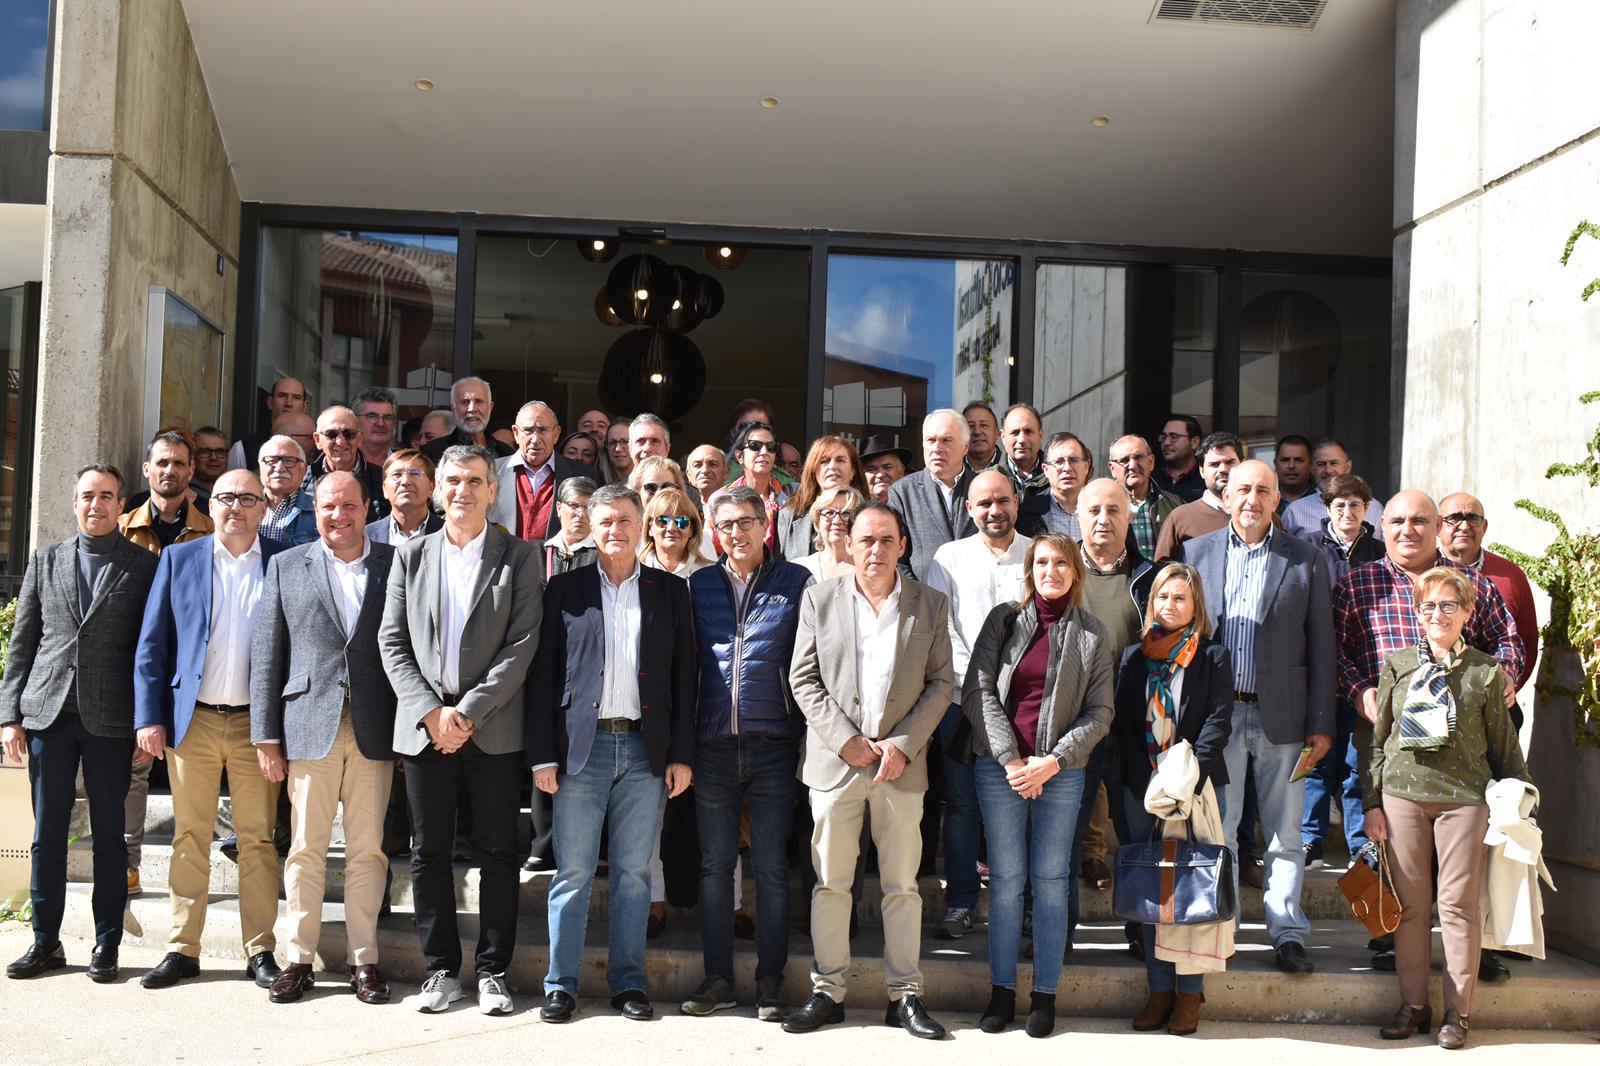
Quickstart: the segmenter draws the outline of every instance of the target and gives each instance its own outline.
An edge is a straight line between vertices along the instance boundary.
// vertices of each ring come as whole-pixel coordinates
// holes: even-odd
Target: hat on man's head
[[[875,434],[868,437],[859,451],[860,460],[864,463],[875,457],[887,454],[897,455],[909,470],[914,460],[912,452],[905,448],[896,446],[888,435]]]

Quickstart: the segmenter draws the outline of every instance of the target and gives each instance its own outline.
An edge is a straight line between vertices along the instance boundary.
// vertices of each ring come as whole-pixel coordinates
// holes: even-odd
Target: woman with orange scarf
[[[1122,763],[1127,820],[1134,843],[1156,832],[1156,818],[1145,810],[1145,792],[1159,756],[1180,739],[1191,743],[1202,773],[1196,791],[1210,780],[1219,796],[1227,778],[1224,753],[1231,731],[1233,698],[1232,668],[1227,650],[1213,639],[1200,576],[1191,566],[1171,562],[1157,574],[1148,599],[1142,642],[1124,650],[1117,682],[1112,732]],[[1165,1027],[1174,1035],[1189,1035],[1197,1029],[1204,985],[1201,974],[1177,974],[1174,963],[1156,958],[1154,926],[1143,926],[1144,955],[1149,993],[1146,1005],[1133,1020],[1133,1029],[1150,1032]]]

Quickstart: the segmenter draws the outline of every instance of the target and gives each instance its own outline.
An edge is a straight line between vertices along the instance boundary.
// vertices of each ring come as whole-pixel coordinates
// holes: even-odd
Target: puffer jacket
[[[1037,731],[1037,751],[1054,756],[1062,770],[1084,767],[1097,743],[1108,734],[1114,715],[1114,672],[1111,652],[1102,626],[1081,605],[1073,607],[1050,630],[1049,662]],[[1012,677],[1038,626],[1038,610],[1031,599],[1023,603],[1001,603],[989,614],[975,642],[963,688],[963,713],[972,725],[974,754],[992,757],[1003,764],[1021,757],[1007,705]]]
[[[721,564],[704,567],[689,578],[698,639],[699,681],[697,736],[703,742],[740,734],[799,739],[804,730],[804,719],[793,701],[788,678],[803,594],[812,577],[808,570],[769,553],[746,589],[742,604],[735,602],[735,588]]]

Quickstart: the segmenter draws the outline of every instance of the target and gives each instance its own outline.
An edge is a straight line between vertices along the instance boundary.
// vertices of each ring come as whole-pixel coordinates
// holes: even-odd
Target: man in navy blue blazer
[[[153,758],[167,759],[174,802],[174,836],[169,881],[173,918],[165,957],[140,980],[145,988],[164,988],[199,973],[200,940],[207,906],[212,836],[224,771],[228,778],[233,823],[238,840],[239,904],[247,977],[268,988],[280,972],[274,956],[279,873],[273,840],[279,785],[269,778],[250,737],[250,679],[252,630],[268,559],[287,546],[257,535],[265,510],[265,490],[254,474],[243,469],[226,472],[215,483],[209,506],[216,534],[165,549],[146,606],[135,656],[134,698],[137,747]]]

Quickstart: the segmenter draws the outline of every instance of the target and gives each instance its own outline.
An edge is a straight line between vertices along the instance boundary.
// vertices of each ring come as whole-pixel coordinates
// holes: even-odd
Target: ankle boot
[[[1176,1002],[1166,1028],[1171,1035],[1184,1036],[1190,1035],[1197,1031],[1201,1005],[1204,1000],[1204,994],[1176,993]]]
[[[984,1033],[1000,1033],[1015,1020],[1015,989],[992,985],[991,998],[980,1019],[979,1026]]]
[[[1165,1025],[1173,1010],[1177,994],[1171,991],[1163,992],[1150,991],[1145,1005],[1132,1021],[1132,1026],[1135,1031],[1149,1032],[1159,1030]]]
[[[1032,991],[1030,1009],[1025,1025],[1025,1031],[1029,1037],[1042,1038],[1051,1034],[1055,1026],[1055,993]]]
[[[1408,1039],[1415,1033],[1428,1034],[1431,1024],[1431,1004],[1418,1007],[1402,1004],[1391,1022],[1380,1030],[1380,1038],[1386,1040],[1401,1040]]]
[[[1450,1050],[1459,1050],[1466,1045],[1470,1027],[1468,1017],[1460,1014],[1456,1009],[1446,1009],[1438,1032],[1437,1041],[1439,1048]]]

